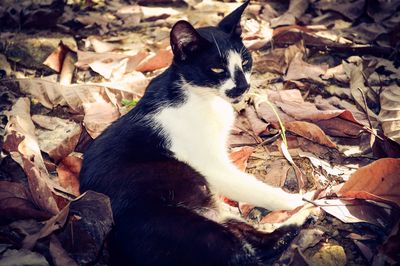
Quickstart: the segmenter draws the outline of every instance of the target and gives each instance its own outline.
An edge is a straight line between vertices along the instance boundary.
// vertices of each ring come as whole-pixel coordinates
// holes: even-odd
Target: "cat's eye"
[[[220,68],[211,68],[211,72],[212,71],[215,73],[219,74],[224,72],[224,69]]]
[[[243,66],[247,65],[249,62],[249,60],[244,60],[242,63]]]

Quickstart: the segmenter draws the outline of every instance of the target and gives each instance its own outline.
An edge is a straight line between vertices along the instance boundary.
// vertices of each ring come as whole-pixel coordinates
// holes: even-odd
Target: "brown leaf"
[[[98,73],[107,79],[113,80],[117,80],[124,75],[133,71],[138,68],[142,64],[140,64],[149,54],[145,51],[141,51],[135,55],[129,55],[113,53],[105,53],[101,54],[89,52],[84,52],[78,51],[78,62],[75,64],[79,67],[84,67],[87,65],[94,71]]]
[[[63,63],[65,58],[66,54],[72,50],[67,46],[66,45],[65,46],[61,40],[58,46],[47,58],[43,63],[43,64],[48,66],[52,69],[59,73],[61,72]]]
[[[339,191],[339,195],[345,197],[349,197],[389,202],[395,203],[400,206],[400,192],[399,188],[400,184],[400,179],[398,178],[400,174],[400,159],[384,158],[376,161],[366,166],[359,168],[348,180]]]
[[[235,149],[230,153],[230,157],[232,161],[237,167],[243,171],[246,171],[247,161],[252,153],[253,153],[254,149],[253,147],[243,146],[245,147],[237,148],[239,149]]]
[[[332,142],[318,126],[314,124],[308,122],[300,121],[294,121],[292,122],[287,122],[285,123],[285,127],[287,130],[292,132],[298,135],[315,142],[329,147],[332,148],[336,148],[336,144]]]
[[[49,251],[52,258],[55,266],[66,266],[64,265],[73,266],[78,266],[78,265],[68,254],[62,246],[60,242],[54,234],[50,237]]]
[[[258,136],[266,130],[268,126],[268,124],[262,121],[257,115],[253,107],[249,106],[248,105],[245,109],[245,113],[244,113],[247,119],[248,120],[253,132]]]
[[[79,185],[79,175],[82,164],[82,159],[79,157],[72,155],[65,157],[59,164],[57,168],[57,171],[60,185],[66,189],[67,191],[76,196],[80,196]]]
[[[53,117],[41,115],[33,115],[32,120],[41,127],[36,128],[35,132],[38,139],[41,150],[49,154],[50,157],[57,161],[62,159],[69,154],[74,150],[78,142],[81,133],[81,129],[80,125],[70,120],[62,119],[57,117]]]
[[[334,199],[320,199],[313,202],[320,207],[325,211],[345,223],[354,223],[365,222],[377,225],[383,227],[387,226],[390,219],[389,212],[380,206],[370,203],[366,201],[358,200]]]
[[[302,59],[303,55],[301,52],[298,52],[294,57],[290,63],[285,77],[285,80],[292,80],[309,79],[319,81],[322,79],[320,77],[325,74],[329,66],[325,65],[318,66],[316,65],[312,65],[307,63]]]
[[[384,132],[384,135],[400,144],[400,95],[398,86],[391,86],[389,87],[385,87],[380,95],[380,103],[381,109],[379,115],[379,119],[382,124],[382,128]]]
[[[35,128],[30,116],[30,102],[28,98],[19,98],[8,114],[8,123],[6,127],[6,131],[5,142],[3,148],[10,153],[14,160],[21,165],[28,177],[29,186],[34,203],[42,209],[54,214],[58,212],[58,207],[52,192],[52,188],[56,185],[50,176],[45,166],[36,137],[34,132]]]
[[[136,71],[145,72],[153,71],[162,68],[169,66],[171,64],[173,56],[171,50],[161,49],[160,48],[155,55],[151,55],[149,56],[145,59],[136,67]]]
[[[143,76],[132,75],[133,79],[125,81],[119,84],[118,82],[114,83],[94,84],[77,84],[65,86],[58,83],[40,79],[19,79],[20,88],[22,92],[32,95],[44,106],[50,109],[58,105],[69,106],[73,112],[80,113],[84,113],[83,104],[90,103],[94,103],[101,101],[111,102],[115,105],[119,102],[115,99],[129,99],[136,98],[142,94],[149,81]],[[113,87],[115,89],[107,89],[107,86]],[[139,80],[142,76],[145,80]]]
[[[95,102],[93,103],[88,103],[84,104],[85,115],[84,120],[84,125],[86,129],[92,138],[95,138],[100,135],[102,131],[106,128],[114,121],[119,118],[120,114],[117,108],[112,105],[112,104],[104,102]]]
[[[316,3],[315,2],[315,7],[320,10],[325,11],[335,11],[341,14],[352,21],[356,20],[358,17],[362,15],[364,11],[365,1],[366,0],[358,0],[350,2],[346,1],[338,0],[331,1],[333,0],[323,0]]]
[[[30,219],[45,220],[51,217],[51,214],[40,210],[34,205],[31,199],[30,193],[28,192],[23,184],[19,183],[4,181],[0,181],[0,211],[2,214],[0,219],[1,223],[7,223],[18,220],[25,219]]]
[[[54,231],[59,229],[64,226],[64,225],[67,220],[70,208],[68,203],[68,205],[62,209],[59,213],[48,220],[46,222],[42,228],[37,232],[33,234],[29,235],[25,237],[22,243],[22,247],[25,249],[32,249],[35,245],[38,240],[49,235],[54,232]]]

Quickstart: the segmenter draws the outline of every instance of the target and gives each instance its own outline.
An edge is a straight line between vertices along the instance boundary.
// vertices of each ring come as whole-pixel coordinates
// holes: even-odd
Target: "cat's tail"
[[[258,232],[251,226],[239,221],[232,220],[222,224],[217,223],[195,213],[184,207],[162,206],[152,206],[150,209],[147,204],[146,208],[133,208],[125,211],[115,219],[116,226],[111,237],[111,256],[113,265],[202,265],[265,265],[266,261],[271,259],[280,253],[282,249],[296,235],[296,228],[290,227],[279,229],[270,234]]]

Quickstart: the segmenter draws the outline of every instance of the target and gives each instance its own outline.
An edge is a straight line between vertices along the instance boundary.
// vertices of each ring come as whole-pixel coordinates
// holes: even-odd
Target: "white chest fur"
[[[161,124],[164,131],[171,141],[171,150],[179,160],[183,161],[188,163],[193,160],[198,161],[209,160],[207,154],[213,154],[216,156],[223,156],[227,153],[226,146],[228,136],[234,121],[234,113],[231,105],[220,97],[215,95],[192,92],[188,92],[188,99],[184,104],[178,107],[171,107],[163,109],[157,116],[156,120]]]
[[[161,127],[165,136],[170,140],[170,149],[174,154],[175,158],[188,164],[204,176],[213,192],[221,194],[237,201],[245,202],[272,210],[277,209],[291,209],[302,204],[301,195],[287,193],[280,189],[268,185],[258,180],[253,176],[240,171],[236,166],[232,164],[229,158],[226,145],[230,130],[234,121],[234,113],[231,104],[215,94],[205,93],[194,88],[191,90],[187,90],[188,98],[184,104],[177,107],[167,107],[161,110],[154,118]]]

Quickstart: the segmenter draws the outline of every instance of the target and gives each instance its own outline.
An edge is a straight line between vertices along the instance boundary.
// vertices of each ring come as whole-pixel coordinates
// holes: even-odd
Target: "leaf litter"
[[[305,207],[289,212],[271,212],[240,202],[224,201],[239,210],[247,221],[257,227],[270,227],[295,220],[302,215],[314,215],[314,221],[302,227],[299,235],[276,262],[285,264],[328,265],[392,265],[399,263],[398,248],[400,191],[398,187],[400,147],[399,52],[399,1],[312,1],[304,0],[276,1],[264,2],[251,1],[243,22],[245,44],[253,53],[252,87],[246,101],[236,106],[237,120],[229,140],[232,159],[237,166],[265,182],[292,192],[304,191]],[[78,179],[83,153],[88,144],[112,122],[133,107],[143,94],[148,83],[172,62],[172,54],[169,45],[169,30],[178,19],[187,19],[198,27],[215,24],[240,3],[233,2],[178,0],[164,1],[170,6],[159,6],[156,1],[144,0],[130,5],[122,1],[34,1],[8,1],[0,9],[0,69],[2,146],[0,192],[0,233],[2,241],[0,264],[29,263],[40,265],[79,265],[97,262],[108,264],[107,250],[102,248],[113,223],[108,197],[91,191],[80,196]]]

